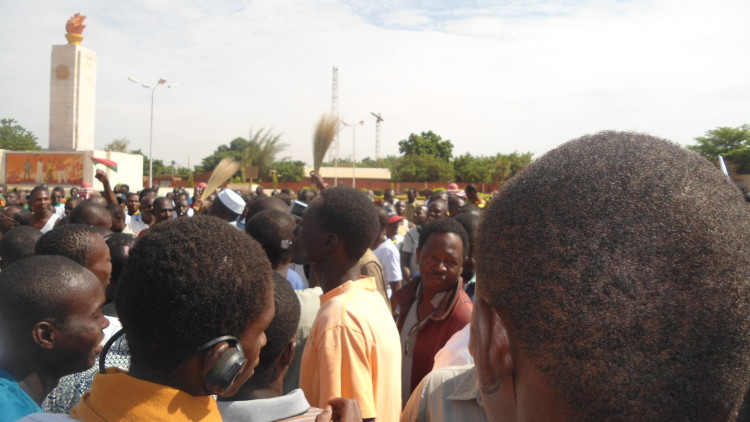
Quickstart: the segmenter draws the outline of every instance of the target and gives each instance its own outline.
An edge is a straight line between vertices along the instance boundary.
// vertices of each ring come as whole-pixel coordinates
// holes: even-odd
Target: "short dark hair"
[[[0,272],[0,335],[4,340],[13,341],[16,335],[29,334],[35,323],[47,319],[51,319],[60,323],[64,322],[72,296],[70,286],[79,284],[86,276],[93,277],[90,272],[70,259],[60,256],[32,256],[15,262]]]
[[[43,184],[42,185],[38,185],[33,188],[30,192],[29,195],[29,199],[34,194],[37,192],[42,191],[49,192],[49,190],[47,186]]]
[[[109,211],[111,216],[113,217],[116,215],[123,214],[126,212],[125,211],[122,206],[119,205],[119,204],[111,203],[105,207],[107,211]]]
[[[131,252],[119,281],[115,297],[115,307],[128,339],[133,364],[157,374],[168,375],[199,346],[216,337],[228,335],[240,338],[249,325],[265,309],[267,296],[272,286],[271,267],[260,245],[248,235],[218,218],[205,216],[176,219],[151,227],[144,236],[138,239]]]
[[[381,230],[385,228],[388,223],[389,218],[389,214],[387,210],[374,204],[373,205],[375,208],[377,214],[377,218],[379,226],[379,230]]]
[[[296,334],[298,328],[301,312],[300,302],[289,281],[279,274],[274,272],[273,276],[274,284],[274,292],[275,314],[269,326],[265,331],[267,342],[260,351],[259,362],[252,377],[248,380],[248,384],[257,387],[267,386],[271,382],[272,370],[285,348]]]
[[[462,226],[466,232],[468,237],[468,244],[465,244],[465,249],[471,250],[473,245],[476,240],[476,236],[481,219],[480,215],[472,213],[460,213],[454,220]]]
[[[95,237],[101,237],[101,234],[87,225],[71,223],[56,227],[52,230],[42,235],[36,244],[35,255],[55,255],[64,256],[71,259],[84,267],[88,264],[88,257]]]
[[[365,193],[357,189],[346,186],[338,186],[322,191],[318,211],[322,230],[337,235],[346,246],[346,256],[356,261],[362,256],[374,239],[379,229],[375,207]]]
[[[248,234],[258,241],[265,251],[273,269],[276,269],[279,265],[288,263],[290,260],[290,247],[282,248],[282,240],[290,240],[294,237],[292,233],[295,227],[295,220],[290,214],[274,209],[268,209],[257,214],[248,220],[245,229]]]
[[[110,285],[108,287],[114,289],[127,261],[131,250],[136,240],[134,235],[126,233],[111,233],[104,239],[109,248],[112,266],[111,279]]]
[[[96,225],[100,220],[106,216],[112,217],[111,216],[110,212],[103,206],[93,202],[85,201],[75,207],[71,212],[69,216],[69,224],[77,224]]]
[[[16,261],[34,255],[36,242],[41,238],[42,234],[39,230],[33,227],[21,225],[14,227],[5,234],[0,241],[0,258],[2,258],[2,269]]]
[[[246,218],[246,222],[250,220],[254,216],[259,213],[263,211],[271,209],[275,209],[283,212],[287,211],[289,207],[284,201],[280,199],[275,197],[263,196],[259,196],[249,204],[247,211]]]
[[[30,226],[33,218],[33,213],[29,210],[22,208],[13,216],[13,219],[19,223],[19,225]]]
[[[477,293],[495,307],[505,309],[517,330],[520,346],[582,420],[728,420],[738,407],[750,379],[750,226],[750,210],[739,192],[710,162],[670,142],[643,134],[607,131],[577,139],[558,147],[531,164],[504,185],[486,211],[478,235]]]
[[[469,249],[470,245],[467,233],[461,224],[450,218],[441,218],[431,222],[431,223],[424,225],[419,237],[418,248],[420,251],[428,240],[431,235],[438,234],[452,233],[456,235],[461,239],[463,248],[464,259],[468,257]]]
[[[142,200],[145,196],[149,195],[153,195],[156,196],[157,194],[157,190],[152,188],[145,188],[139,192],[139,200]]]

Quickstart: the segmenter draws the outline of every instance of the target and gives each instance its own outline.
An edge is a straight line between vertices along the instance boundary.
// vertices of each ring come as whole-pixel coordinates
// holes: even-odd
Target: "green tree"
[[[14,119],[7,118],[5,119],[0,119],[0,149],[13,150],[40,150],[41,148],[37,142],[37,138],[35,135],[18,124]]]
[[[163,160],[155,159],[153,161],[153,176],[155,177],[160,176],[166,174],[171,174],[171,167],[165,166]],[[137,150],[133,150],[129,153],[134,154],[138,154],[142,155],[143,159],[143,176],[149,176],[149,160],[148,156],[139,149]]]
[[[695,138],[697,144],[686,147],[694,151],[718,165],[718,155],[724,156],[727,161],[733,166],[735,171],[742,174],[750,173],[750,125],[745,124],[739,127],[719,127],[707,131],[705,135],[700,137]]]
[[[528,152],[520,154],[517,151],[510,154],[504,154],[498,153],[495,158],[495,163],[492,174],[492,178],[495,184],[503,183],[512,177],[525,167],[531,163],[533,155],[532,153]]]
[[[295,182],[302,181],[305,176],[304,168],[305,164],[303,161],[280,161],[272,164],[272,168],[268,171],[276,170],[278,180],[286,182]]]
[[[445,161],[451,161],[453,145],[450,140],[444,140],[438,135],[431,131],[423,132],[419,135],[413,133],[406,139],[399,141],[399,152],[405,156],[410,156],[414,155],[423,156],[432,156]]]
[[[223,158],[228,157],[234,158],[238,161],[241,161],[241,156],[242,152],[247,146],[248,141],[244,138],[238,137],[231,141],[229,145],[224,144],[219,146],[213,154],[202,159],[201,167],[206,171],[210,171],[214,169]]]
[[[402,156],[391,171],[391,181],[406,181],[410,182],[417,181],[451,181],[455,178],[453,168],[450,162],[434,156],[428,155],[413,155]]]
[[[496,165],[496,157],[473,156],[469,153],[456,157],[453,161],[453,165],[455,173],[455,180],[459,182],[472,183],[493,183],[493,176]]]
[[[236,138],[227,145],[220,145],[213,154],[202,159],[201,168],[207,171],[213,170],[223,158],[228,157],[233,158],[241,163],[239,174],[244,181],[248,178],[244,173],[246,166],[255,166],[259,167],[258,175],[262,179],[270,179],[270,175],[269,171],[276,160],[276,156],[288,146],[280,141],[281,135],[271,133],[270,130],[262,129],[256,132],[250,131],[249,140],[241,137]]]
[[[128,139],[123,137],[124,138],[118,138],[114,139],[111,143],[105,145],[104,148],[105,151],[120,152],[126,153],[128,151],[129,141]]]

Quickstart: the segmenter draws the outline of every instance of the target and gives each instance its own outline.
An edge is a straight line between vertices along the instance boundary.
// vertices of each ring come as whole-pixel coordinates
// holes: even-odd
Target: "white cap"
[[[222,204],[228,208],[228,209],[236,214],[242,214],[245,208],[246,204],[242,197],[235,192],[230,189],[225,189],[219,193],[218,197]]]

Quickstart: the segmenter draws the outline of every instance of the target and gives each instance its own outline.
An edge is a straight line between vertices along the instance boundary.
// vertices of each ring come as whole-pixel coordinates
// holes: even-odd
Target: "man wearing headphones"
[[[71,412],[73,418],[85,421],[102,420],[222,421],[215,399],[209,395],[233,395],[252,374],[266,339],[264,332],[274,315],[273,289],[270,266],[261,247],[251,237],[216,218],[198,217],[192,219],[178,219],[154,226],[135,244],[119,282],[115,303],[130,348],[131,366],[128,373],[112,367],[95,376],[91,390]]]

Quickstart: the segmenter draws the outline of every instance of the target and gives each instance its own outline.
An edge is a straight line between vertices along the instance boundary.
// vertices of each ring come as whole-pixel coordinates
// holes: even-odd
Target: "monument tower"
[[[52,47],[51,62],[49,149],[55,151],[89,151],[94,150],[96,79],[97,62],[95,52],[80,45],[83,38],[82,33],[85,26],[83,22],[86,17],[77,13],[67,21],[66,32],[67,45],[56,45]]]

